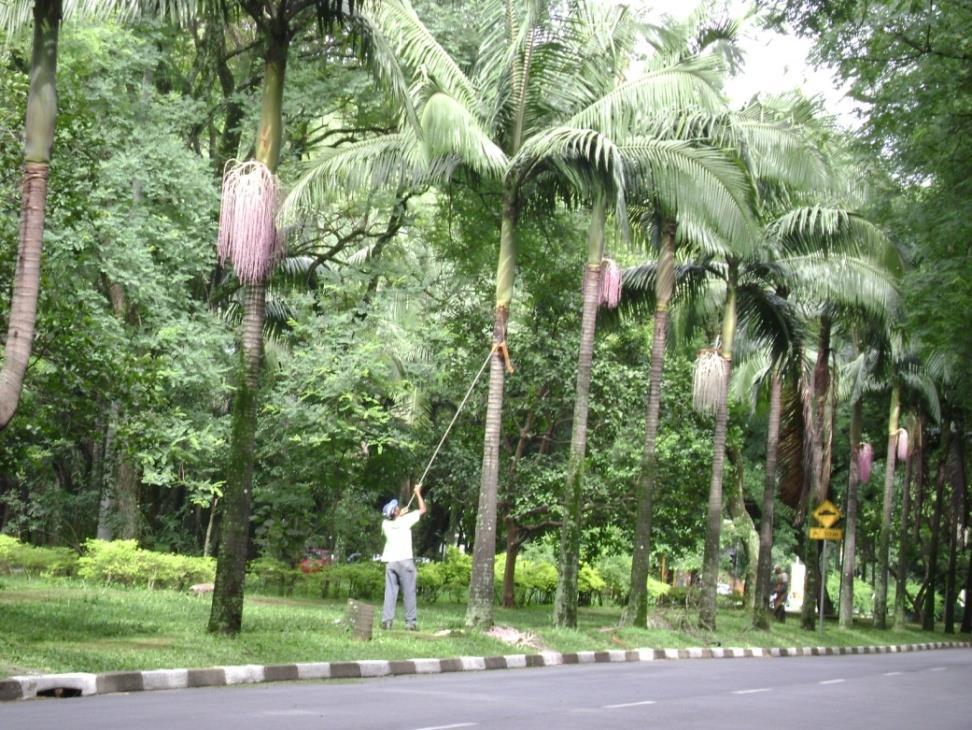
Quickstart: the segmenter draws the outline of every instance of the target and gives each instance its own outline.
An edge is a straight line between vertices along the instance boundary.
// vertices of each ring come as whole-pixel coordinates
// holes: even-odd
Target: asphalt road
[[[0,705],[0,730],[178,730],[198,727],[231,730],[277,729],[444,730],[471,728],[563,730],[578,728],[718,728],[722,730],[837,730],[841,728],[926,729],[972,728],[972,648],[898,654],[820,657],[689,660],[566,666],[548,668],[395,677],[345,682],[332,681],[148,692],[63,699],[39,699]]]

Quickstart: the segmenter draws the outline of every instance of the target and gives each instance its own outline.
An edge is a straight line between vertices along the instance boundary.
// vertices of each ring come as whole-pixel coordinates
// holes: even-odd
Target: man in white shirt
[[[413,489],[419,506],[417,511],[411,512],[406,508],[400,508],[398,500],[394,499],[387,503],[382,510],[384,519],[382,526],[385,544],[381,560],[386,564],[384,601],[382,616],[382,627],[387,630],[392,627],[399,589],[402,591],[405,613],[406,630],[417,630],[416,583],[416,569],[413,555],[411,529],[426,511],[426,505],[421,493],[421,483]]]

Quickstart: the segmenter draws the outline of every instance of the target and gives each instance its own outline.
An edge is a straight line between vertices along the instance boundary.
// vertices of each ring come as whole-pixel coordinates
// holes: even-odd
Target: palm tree
[[[712,68],[704,62],[657,64],[640,77],[601,94],[602,85],[588,83],[588,74],[577,74],[577,68],[598,71],[598,61],[610,50],[597,29],[606,29],[608,41],[622,24],[624,12],[578,2],[567,15],[530,3],[494,2],[482,10],[489,23],[471,76],[444,50],[405,1],[389,0],[368,11],[375,37],[397,53],[413,75],[410,102],[414,107],[414,122],[392,135],[367,142],[342,157],[347,166],[341,169],[340,151],[315,169],[316,180],[347,175],[373,181],[399,179],[406,168],[413,174],[444,177],[458,167],[500,182],[500,239],[491,340],[495,356],[491,360],[482,471],[466,624],[473,627],[492,624],[493,582],[500,430],[508,351],[506,336],[515,275],[517,226],[529,198],[541,190],[564,195],[573,183],[592,196],[600,189],[623,210],[623,170],[618,149],[609,136],[614,127],[624,128],[636,109],[677,107],[690,98],[716,104],[707,81]],[[310,179],[302,189],[311,190]]]
[[[60,27],[64,17],[82,16],[90,18],[115,14],[123,18],[144,14],[154,14],[173,19],[185,18],[191,3],[174,0],[156,3],[133,0],[96,0],[89,2],[54,0],[15,1],[0,4],[0,27],[6,34],[13,34],[32,24],[33,35],[25,130],[21,223],[16,267],[12,286],[11,301],[3,365],[0,375],[0,432],[7,426],[17,410],[33,343],[39,288],[49,171],[57,117],[56,73]]]
[[[214,593],[208,627],[212,633],[238,634],[242,625],[243,594],[254,467],[254,450],[263,350],[263,332],[266,313],[266,281],[282,250],[282,235],[275,222],[278,192],[275,172],[280,160],[283,128],[282,105],[290,43],[302,23],[317,19],[325,25],[344,18],[347,10],[343,3],[322,0],[306,5],[292,5],[284,1],[243,2],[243,9],[249,14],[263,42],[264,72],[261,93],[261,109],[256,135],[254,160],[228,163],[224,176],[219,241],[220,260],[232,262],[241,284],[243,318],[240,341],[240,367],[233,405],[229,461],[221,512],[222,518]]]
[[[894,500],[894,481],[896,461],[906,459],[909,451],[907,431],[900,428],[902,398],[903,392],[914,399],[923,401],[932,418],[936,421],[940,420],[941,414],[937,391],[933,383],[918,365],[917,360],[901,348],[898,336],[891,339],[891,382],[885,474],[879,535],[877,549],[877,568],[875,576],[874,607],[874,627],[887,629],[887,605],[890,546]]]

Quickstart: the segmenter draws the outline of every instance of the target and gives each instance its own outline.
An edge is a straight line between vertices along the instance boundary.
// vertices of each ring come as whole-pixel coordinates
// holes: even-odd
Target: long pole
[[[823,637],[824,633],[825,590],[826,582],[827,554],[828,544],[829,540],[824,540],[823,543],[821,556],[820,575],[819,602],[819,610],[818,631],[820,636]]]

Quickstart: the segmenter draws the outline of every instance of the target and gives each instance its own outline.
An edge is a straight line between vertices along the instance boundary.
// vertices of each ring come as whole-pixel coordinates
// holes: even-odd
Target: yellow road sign
[[[815,520],[824,528],[830,528],[842,517],[842,513],[830,500],[825,500],[811,513]]]
[[[809,533],[810,539],[819,540],[827,540],[840,541],[843,537],[843,528],[829,528],[819,527],[817,528],[810,528]]]

